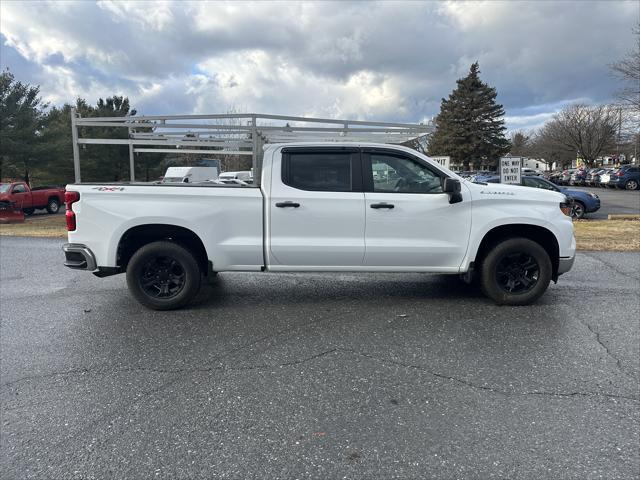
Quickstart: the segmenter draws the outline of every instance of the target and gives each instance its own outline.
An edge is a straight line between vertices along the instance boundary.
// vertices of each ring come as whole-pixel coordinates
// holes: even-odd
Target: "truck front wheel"
[[[157,241],[146,245],[137,250],[131,258],[127,267],[126,276],[128,287],[135,298],[144,305],[155,310],[167,310],[176,309],[186,305],[193,300],[200,288],[201,272],[196,259],[191,252],[180,245],[167,241]]]
[[[498,304],[511,305],[526,305],[534,302],[547,290],[552,274],[552,266],[550,257],[544,248],[534,241],[524,238],[511,238],[495,245],[484,258],[481,265],[481,275],[480,280],[482,291]]]

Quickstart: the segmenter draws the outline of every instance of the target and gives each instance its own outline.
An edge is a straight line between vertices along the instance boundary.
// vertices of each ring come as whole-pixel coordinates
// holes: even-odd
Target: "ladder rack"
[[[345,141],[399,144],[412,140],[418,140],[432,133],[433,127],[431,122],[416,124],[362,121],[248,113],[244,114],[233,113],[204,115],[165,115],[110,117],[81,117],[74,108],[71,113],[75,182],[81,184],[80,145],[129,145],[130,180],[135,182],[135,153],[175,153],[179,154],[196,153],[212,156],[237,155],[247,155],[252,157],[254,167],[258,164],[263,145],[275,143]],[[84,127],[85,131],[93,127],[112,127],[127,128],[129,138],[103,138],[81,137],[79,127]]]

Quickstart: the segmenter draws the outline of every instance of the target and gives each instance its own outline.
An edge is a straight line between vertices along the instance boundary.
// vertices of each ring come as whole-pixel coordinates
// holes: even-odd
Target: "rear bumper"
[[[569,271],[572,267],[574,263],[575,259],[575,255],[574,255],[570,257],[560,257],[559,259],[558,270],[558,275],[560,275]]]
[[[65,243],[62,248],[65,254],[65,260],[64,265],[70,268],[80,270],[95,271],[97,268],[96,260],[93,253],[86,245],[81,244]]]

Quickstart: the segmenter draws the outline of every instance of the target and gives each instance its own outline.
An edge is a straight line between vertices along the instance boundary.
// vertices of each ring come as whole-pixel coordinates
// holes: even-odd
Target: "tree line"
[[[540,128],[531,132],[515,131],[509,139],[505,137],[504,108],[496,102],[496,90],[480,80],[478,62],[471,65],[468,76],[457,80],[457,86],[447,99],[442,99],[441,110],[435,121],[435,132],[429,139],[426,150],[432,156],[450,156],[453,165],[461,165],[466,171],[481,165],[496,169],[499,158],[507,154],[535,158],[544,163],[562,168],[579,158],[588,166],[594,166],[603,155],[617,156],[627,162],[633,156],[637,156],[638,146],[638,107],[637,98],[629,94],[629,89],[623,89],[619,104],[599,105],[574,104],[568,105],[558,112]],[[625,72],[632,72],[627,79],[631,83],[640,84],[639,71],[628,68],[631,63],[640,64],[636,55],[635,59],[625,59]]]
[[[65,184],[74,180],[73,150],[71,128],[71,110],[74,106],[81,117],[136,116],[136,110],[131,108],[128,98],[115,95],[106,99],[100,98],[95,105],[91,105],[84,99],[78,98],[74,104],[67,103],[62,106],[50,106],[42,101],[39,86],[32,86],[17,80],[9,70],[0,73],[0,176],[4,179],[20,179],[38,184]],[[82,145],[81,150],[83,181],[119,181],[129,178],[129,154],[127,145]],[[136,176],[141,179],[156,179],[162,172],[164,155],[152,154],[141,158],[136,164]],[[79,127],[80,135],[95,138],[129,138],[126,129],[115,127],[91,127],[90,136],[84,127]]]

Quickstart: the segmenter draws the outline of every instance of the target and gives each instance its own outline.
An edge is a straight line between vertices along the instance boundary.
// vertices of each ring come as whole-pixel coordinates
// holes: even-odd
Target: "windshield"
[[[182,183],[183,179],[183,177],[166,177],[163,179],[163,183]]]
[[[0,185],[0,193],[4,193],[8,192],[9,188],[10,188],[11,184],[7,183],[3,183],[1,184]]]

